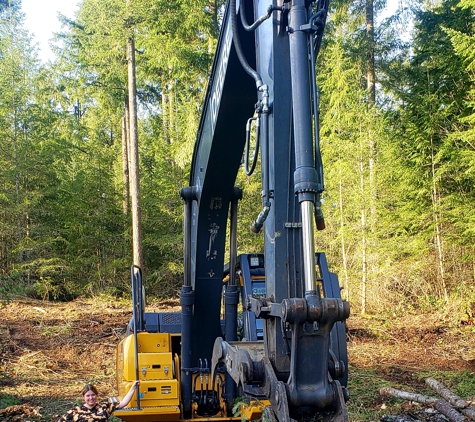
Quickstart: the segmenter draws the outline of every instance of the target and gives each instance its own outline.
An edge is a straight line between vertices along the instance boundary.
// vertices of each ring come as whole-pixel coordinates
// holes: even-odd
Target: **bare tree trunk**
[[[375,116],[375,64],[374,53],[375,49],[374,32],[374,7],[373,0],[366,0],[365,10],[366,12],[366,38],[367,42],[366,51],[366,71],[368,102],[368,120],[366,124],[366,134],[368,141],[368,176],[369,190],[368,207],[363,206],[361,219],[362,221],[362,236],[363,250],[362,254],[363,264],[363,290],[362,288],[363,300],[362,313],[366,312],[366,287],[368,275],[374,270],[375,260],[373,256],[375,249],[371,247],[372,242],[368,240],[368,227],[373,237],[376,229],[376,220],[377,216],[376,209],[376,153],[377,155],[375,136],[373,128],[373,120]],[[362,185],[362,195],[365,194],[364,168],[361,169]]]
[[[138,133],[137,120],[136,84],[135,61],[135,52],[134,39],[130,36],[127,41],[128,77],[129,109],[130,119],[129,142],[129,157],[130,161],[129,176],[131,202],[133,253],[133,264],[143,269],[142,235],[141,226],[140,192],[139,175]]]
[[[458,412],[445,401],[443,400],[439,400],[434,403],[434,408],[447,417],[450,421],[455,422],[466,422],[466,421],[465,417]]]
[[[368,98],[368,109],[370,113],[370,119],[373,116],[375,108],[375,61],[374,55],[375,53],[374,29],[374,7],[373,0],[366,0],[366,37],[367,41],[366,62],[367,69],[366,73]],[[375,232],[376,214],[376,170],[375,166],[376,162],[376,143],[372,129],[371,121],[368,130],[369,157],[368,162],[369,170],[370,210],[371,218],[370,223],[371,231]]]
[[[344,290],[346,293],[346,300],[350,300],[349,282],[348,269],[347,255],[346,251],[344,231],[343,205],[342,184],[342,179],[340,173],[339,188],[339,198],[340,220],[340,232],[342,256],[342,261],[344,276]]]
[[[167,83],[162,79],[162,94],[161,98],[162,106],[162,130],[164,138],[168,143],[169,141],[168,117],[168,108],[167,110],[168,104],[167,95],[168,87]]]
[[[443,296],[445,301],[448,302],[448,294],[446,285],[446,281],[444,259],[444,254],[441,230],[441,224],[439,216],[440,208],[440,193],[437,187],[435,176],[435,162],[433,141],[432,136],[430,140],[431,144],[431,165],[432,187],[432,199],[433,213],[435,238],[437,253],[437,258],[442,290]]]
[[[12,138],[13,144],[13,151],[15,166],[15,187],[17,222],[17,245],[20,245],[23,238],[22,221],[22,213],[20,203],[21,203],[20,180],[20,169],[18,156],[19,144],[19,136],[18,129],[19,125],[18,120],[18,115],[16,106],[17,104],[16,96],[17,88],[15,71],[12,71],[11,76],[11,85],[10,87],[12,91],[11,106],[11,111],[13,118],[13,134]],[[10,38],[11,60],[12,66],[14,61],[13,44],[14,46],[14,27],[12,5],[10,0],[8,1],[9,15],[9,21],[10,27],[9,34]],[[24,260],[23,249],[19,248],[18,257],[21,264]]]
[[[13,138],[14,157],[15,165],[15,190],[17,214],[17,241],[19,246],[23,238],[22,231],[22,216],[21,209],[20,186],[20,174],[18,154],[18,149],[17,122],[17,115],[15,106],[15,98],[13,98],[12,103],[13,123],[14,129]],[[23,253],[23,249],[19,248],[18,257],[19,255],[19,262],[22,263],[24,258]]]
[[[366,223],[365,218],[365,213],[366,215],[364,208],[361,211],[361,217],[362,239],[362,268],[361,291],[361,313],[364,314],[366,313],[367,296],[367,245],[366,232],[365,234],[366,229],[365,227]]]
[[[122,159],[123,181],[123,214],[127,216],[129,212],[129,174],[128,141],[128,117],[127,119],[128,111],[128,104],[125,105],[124,115],[122,118]]]
[[[367,296],[367,278],[368,274],[367,261],[367,248],[366,209],[364,204],[365,192],[364,164],[364,159],[363,148],[360,144],[360,188],[362,201],[361,208],[361,239],[362,249],[361,253],[362,257],[362,267],[361,290],[361,313],[364,314],[366,313]]]
[[[168,84],[168,104],[169,108],[168,119],[168,142],[173,143],[175,139],[175,119],[176,121],[175,111],[174,90],[174,86],[173,81],[170,80]]]
[[[374,106],[375,102],[375,82],[374,39],[374,11],[373,0],[366,0],[366,27],[367,49],[366,55],[367,61],[367,86],[369,103],[370,107]]]

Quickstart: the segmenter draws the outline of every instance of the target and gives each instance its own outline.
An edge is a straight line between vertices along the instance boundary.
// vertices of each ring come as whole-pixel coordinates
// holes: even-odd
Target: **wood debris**
[[[431,406],[433,409],[437,410],[440,414],[445,416],[450,422],[458,422],[475,421],[475,408],[467,401],[457,395],[438,381],[430,377],[424,381],[429,386],[443,398],[441,399],[420,394],[386,387],[380,389],[380,395],[385,396],[391,396],[403,399],[411,402],[415,402]],[[385,422],[393,421],[404,422],[404,418],[398,416],[386,415],[380,420]]]
[[[37,417],[41,417],[40,411],[40,407],[33,407],[29,405],[25,404],[19,405],[13,405],[0,410],[0,420],[8,422],[21,422],[25,421],[25,418]]]

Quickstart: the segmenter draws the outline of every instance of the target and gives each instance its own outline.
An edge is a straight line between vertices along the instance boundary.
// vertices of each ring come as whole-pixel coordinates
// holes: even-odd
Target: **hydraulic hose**
[[[316,42],[312,42],[315,55],[317,55],[320,49],[323,36],[324,29],[326,22],[328,4],[323,5],[321,9],[311,17],[309,23],[311,24],[315,23],[318,29],[316,35]]]
[[[238,26],[236,10],[236,0],[231,0],[230,3],[231,21],[233,36],[233,40],[237,55],[240,62],[244,69],[255,81],[258,89],[263,85],[262,79],[256,70],[252,69],[244,55],[240,41],[238,33]]]
[[[246,129],[246,133],[245,156],[245,172],[247,176],[251,176],[254,171],[256,166],[260,143],[259,118],[255,116],[247,120]],[[251,123],[254,119],[256,122],[256,142],[251,168],[249,168],[249,161],[251,130]]]
[[[317,177],[320,191],[323,191],[324,187],[324,182],[323,163],[320,148],[320,136],[319,113],[319,93],[318,86],[316,82],[316,74],[315,70],[316,62],[316,57],[318,53],[319,47],[315,48],[314,43],[314,38],[311,33],[309,37],[310,43],[310,61],[311,81],[310,79],[312,98],[312,103],[314,122],[314,132],[315,142],[314,146],[315,166],[317,173]],[[323,34],[323,28],[326,16],[326,10],[321,9],[309,19],[309,25],[311,26],[316,19],[320,21],[319,31]],[[325,225],[322,211],[318,204],[316,204],[317,207],[315,216],[317,229],[320,230],[324,229]],[[317,43],[322,37],[317,36]],[[317,201],[319,204],[319,199]]]
[[[259,27],[261,24],[271,16],[273,11],[278,10],[282,10],[282,8],[271,5],[268,6],[267,12],[257,19],[254,23],[250,25],[247,23],[247,19],[245,15],[245,11],[244,2],[243,0],[240,4],[240,13],[241,21],[243,26],[246,31],[252,31]]]
[[[316,38],[311,33],[309,37],[310,45],[310,63],[311,77],[312,101],[314,120],[315,142],[314,149],[315,161],[315,165],[317,172],[319,188],[322,192],[324,188],[324,182],[323,163],[320,148],[319,104],[319,91],[316,82],[316,74],[315,70],[316,62],[316,58],[320,49],[323,32],[327,15],[328,4],[328,0],[321,0],[318,11],[309,19],[309,26],[316,25],[317,29]],[[320,194],[317,194],[315,206],[315,222],[317,230],[321,230],[325,229],[325,222],[323,213],[321,209],[320,198]]]
[[[269,161],[268,128],[269,114],[268,95],[267,85],[263,85],[262,111],[261,114],[262,123],[260,127],[262,139],[261,147],[262,151],[261,157],[262,175],[262,188],[263,208],[256,219],[251,226],[251,231],[255,233],[259,233],[269,213],[271,204],[270,199],[269,176]]]
[[[245,58],[240,41],[238,30],[238,26],[236,8],[236,0],[230,0],[231,17],[231,21],[233,36],[233,40],[237,55],[240,62],[244,69],[255,81],[258,91],[262,92],[262,108],[261,112],[262,124],[260,129],[263,131],[262,136],[262,152],[263,202],[263,209],[260,213],[257,219],[251,226],[251,231],[257,233],[260,231],[269,212],[270,202],[268,166],[268,125],[269,103],[269,97],[268,86],[264,84],[261,77],[258,72],[251,67]],[[271,16],[273,7],[269,7],[267,13],[260,18],[252,25],[247,28],[256,28],[266,19]],[[240,11],[241,19],[244,14],[244,11]],[[240,5],[241,10],[243,9],[243,1]]]

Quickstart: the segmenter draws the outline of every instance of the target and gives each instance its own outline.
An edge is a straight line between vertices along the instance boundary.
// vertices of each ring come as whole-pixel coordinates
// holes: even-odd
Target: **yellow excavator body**
[[[131,334],[124,338],[117,346],[117,369],[118,391],[121,397],[125,396],[138,376],[140,383],[138,390],[139,399],[137,401],[137,392],[127,406],[114,412],[115,416],[126,422],[165,422],[180,421],[181,414],[180,403],[180,366],[178,354],[172,354],[172,338],[180,334],[137,332],[137,358],[138,366],[136,370],[135,345],[135,336]],[[222,410],[219,414],[212,417],[201,417],[194,412],[192,421],[240,421],[244,416],[246,420],[258,419],[262,416],[263,403],[259,402],[252,405],[242,405],[238,417],[226,417],[224,400],[221,405]],[[196,381],[196,391],[199,392],[200,386]]]

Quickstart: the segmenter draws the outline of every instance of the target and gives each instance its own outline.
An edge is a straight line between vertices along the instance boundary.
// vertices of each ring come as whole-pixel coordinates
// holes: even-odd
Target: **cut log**
[[[464,422],[466,421],[465,417],[461,414],[455,409],[447,402],[444,400],[437,400],[434,404],[434,408],[447,417],[450,421],[455,422]]]
[[[380,395],[385,396],[392,396],[400,398],[405,400],[412,401],[424,404],[432,405],[440,399],[432,397],[426,396],[421,394],[408,392],[392,388],[384,387],[380,389]]]
[[[469,406],[469,407],[459,410],[472,421],[475,421],[475,409],[473,406]]]
[[[425,380],[427,385],[428,385],[438,393],[442,397],[446,400],[455,408],[461,409],[459,411],[471,420],[475,422],[475,407],[471,406],[470,403],[465,400],[454,393],[449,389],[439,382],[433,378],[431,376]]]
[[[457,395],[438,381],[431,377],[425,379],[426,384],[429,386],[448,402],[452,406],[458,409],[462,409],[469,406],[468,402]]]
[[[380,395],[385,396],[392,396],[400,398],[408,401],[412,401],[424,404],[431,405],[439,412],[448,418],[451,422],[466,422],[465,417],[456,410],[447,401],[438,399],[433,397],[426,396],[421,394],[408,392],[392,388],[384,387],[380,389]],[[472,416],[466,415],[470,417]]]
[[[413,418],[405,416],[395,415],[385,415],[379,420],[382,422],[415,422],[415,420]]]

